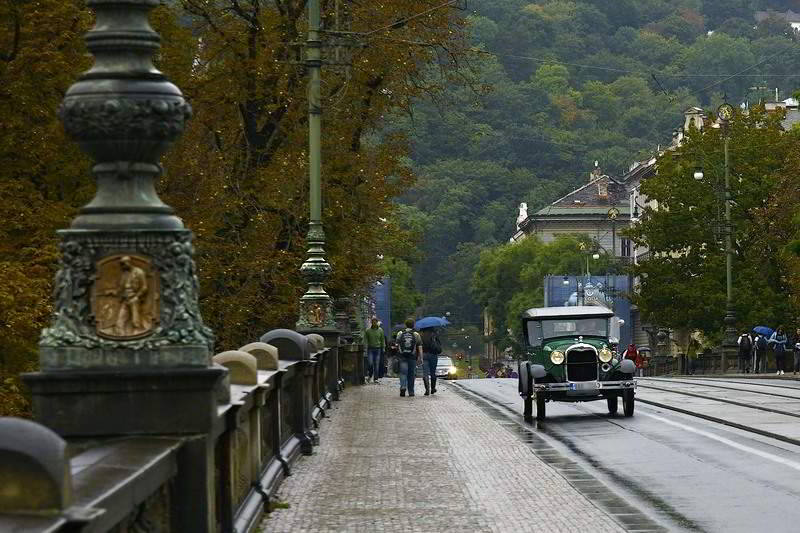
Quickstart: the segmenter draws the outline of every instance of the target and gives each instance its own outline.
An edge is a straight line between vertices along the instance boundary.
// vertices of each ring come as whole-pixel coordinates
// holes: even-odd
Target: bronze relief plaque
[[[320,326],[324,323],[325,319],[325,310],[320,304],[316,303],[311,305],[308,312],[308,320],[310,324],[316,326]]]
[[[148,258],[131,254],[119,254],[106,257],[96,263],[96,274],[91,297],[92,311],[95,317],[97,335],[111,339],[133,339],[143,337],[151,333],[158,323],[160,311],[159,290],[159,279]]]

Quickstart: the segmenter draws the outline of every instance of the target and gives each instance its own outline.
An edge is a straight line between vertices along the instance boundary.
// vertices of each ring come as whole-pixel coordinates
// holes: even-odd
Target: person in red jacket
[[[636,375],[641,377],[643,365],[643,359],[635,344],[631,343],[623,354],[623,358],[633,360],[636,367]]]

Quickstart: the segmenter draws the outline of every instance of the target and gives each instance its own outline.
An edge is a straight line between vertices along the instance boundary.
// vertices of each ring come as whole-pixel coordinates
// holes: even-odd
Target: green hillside
[[[452,312],[464,323],[480,323],[480,307],[469,293],[469,282],[481,248],[507,240],[513,233],[518,203],[527,202],[530,209],[537,209],[584,182],[595,159],[610,175],[620,175],[635,160],[647,157],[660,145],[668,144],[685,108],[695,105],[707,108],[720,104],[724,95],[734,103],[774,97],[776,87],[782,100],[800,86],[800,43],[789,23],[774,16],[756,24],[756,10],[786,11],[797,2],[788,0],[483,0],[469,3],[472,45],[476,51],[470,64],[478,81],[491,87],[487,93],[461,86],[451,89],[439,103],[419,103],[406,125],[414,142],[413,163],[420,178],[416,189],[403,198],[409,223],[425,228],[422,246],[425,257],[413,267],[416,286],[425,296],[424,312]]]

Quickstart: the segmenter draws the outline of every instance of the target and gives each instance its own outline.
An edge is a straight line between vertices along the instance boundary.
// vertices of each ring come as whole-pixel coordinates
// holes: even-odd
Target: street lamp
[[[726,102],[719,106],[717,113],[721,123],[724,142],[724,194],[725,208],[724,212],[725,220],[724,228],[726,260],[726,310],[724,319],[725,327],[725,335],[724,339],[721,365],[724,373],[727,367],[727,358],[728,352],[733,352],[736,348],[736,332],[735,328],[736,316],[733,304],[732,277],[733,250],[732,243],[731,201],[732,197],[730,188],[729,139],[729,124],[734,115],[734,107]],[[703,181],[704,177],[703,169],[697,167],[693,175],[694,179]]]

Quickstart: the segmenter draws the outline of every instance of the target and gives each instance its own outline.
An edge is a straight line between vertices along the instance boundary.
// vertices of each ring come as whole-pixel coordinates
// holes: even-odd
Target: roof
[[[601,215],[605,218],[608,214],[608,210],[612,207],[579,206],[574,207],[554,207],[546,208],[538,212],[530,218],[535,219],[539,219],[541,215],[555,216],[559,215],[576,216],[578,217],[586,215]],[[619,211],[619,215],[623,217],[629,214],[630,208],[628,204],[624,205],[611,206],[616,207]]]
[[[761,22],[771,17],[775,17],[786,20],[788,22],[800,22],[800,13],[795,13],[790,9],[785,12],[767,11],[758,11],[753,15],[757,22]]]
[[[629,202],[629,195],[625,185],[608,176],[604,175],[580,187],[535,213],[538,215],[546,215],[551,213],[553,209],[566,209],[577,210],[605,208],[605,212],[612,207],[626,206]],[[602,187],[607,188],[607,195],[601,196],[598,190]]]
[[[606,307],[600,306],[563,306],[559,307],[554,307],[532,308],[522,313],[523,318],[539,319],[548,318],[573,317],[587,316],[596,317],[610,317],[614,316],[614,312]]]

